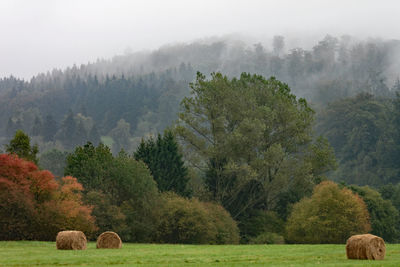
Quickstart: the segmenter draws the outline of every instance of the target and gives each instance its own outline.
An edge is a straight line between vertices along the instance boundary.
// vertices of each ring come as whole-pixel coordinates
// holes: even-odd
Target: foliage
[[[282,237],[284,233],[284,229],[285,223],[279,216],[275,211],[271,211],[253,210],[247,217],[242,219],[240,227],[241,231],[242,240],[240,241],[243,243],[251,243],[258,244],[258,242],[266,242],[270,245],[273,240],[279,241],[279,236]]]
[[[386,242],[398,242],[400,238],[400,231],[399,233],[400,221],[399,212],[393,205],[390,200],[384,200],[379,192],[367,186],[362,187],[353,185],[348,187],[354,192],[358,194],[364,201],[367,206],[368,211],[370,215],[370,220],[372,229],[371,233],[378,236],[382,237]]]
[[[313,185],[323,173],[334,167],[333,154],[328,144],[321,139],[317,141],[320,145],[313,144],[312,127],[314,113],[305,100],[292,94],[288,86],[273,78],[266,80],[261,76],[243,73],[239,79],[233,78],[231,80],[219,73],[213,73],[210,80],[198,72],[196,83],[191,84],[192,96],[184,99],[176,131],[184,145],[192,165],[200,168],[206,176],[205,182],[212,194],[214,200],[221,204],[237,219],[254,209],[272,210],[276,207],[280,194],[296,187],[302,190],[300,197],[311,192]]]
[[[311,197],[303,199],[294,205],[293,210],[287,222],[286,228],[287,240],[294,243],[344,243],[352,234],[360,234],[369,232],[371,228],[369,221],[369,216],[367,208],[364,202],[358,195],[354,194],[348,189],[344,188],[340,189],[337,184],[330,181],[325,181],[316,186]]]
[[[112,179],[108,179],[111,175],[111,171],[113,160],[112,154],[109,148],[100,143],[97,147],[94,147],[92,143],[88,142],[83,146],[76,147],[74,152],[69,154],[66,161],[67,162],[64,173],[66,175],[70,175],[77,177],[87,191],[95,190],[99,190],[112,193],[111,187]]]
[[[15,155],[0,154],[0,208],[1,232],[0,239],[5,240],[33,239],[38,240],[54,240],[58,231],[69,229],[73,229],[82,230],[90,236],[92,232],[96,230],[94,219],[91,215],[91,207],[84,205],[81,200],[82,185],[77,182],[76,178],[70,177],[63,177],[59,184],[50,172],[45,170],[39,170],[37,166],[32,162],[21,159]]]
[[[276,233],[264,232],[257,236],[252,238],[249,240],[249,244],[284,244],[284,237]]]
[[[114,142],[112,146],[113,153],[116,154],[122,149],[127,150],[130,148],[130,136],[131,138],[130,131],[130,124],[128,123],[123,119],[122,119],[117,122],[117,124],[115,128],[111,130],[109,135],[113,138]]]
[[[95,234],[97,236],[106,231],[113,231],[119,234],[119,235],[124,241],[128,240],[127,236],[129,235],[129,229],[126,223],[126,216],[122,213],[121,208],[115,205],[111,204],[112,202],[107,195],[98,191],[90,191],[85,195],[85,199],[84,201],[93,207],[92,215],[96,218],[96,224],[99,228]]]
[[[64,173],[64,171],[66,164],[66,158],[68,154],[68,153],[64,151],[65,152],[56,149],[52,149],[52,150],[46,152],[41,155],[39,159],[39,166],[43,169],[45,169],[51,171],[54,175],[58,177],[62,177]]]
[[[115,158],[112,154],[109,148],[100,143],[96,148],[89,142],[82,147],[77,147],[74,152],[68,155],[67,160],[67,165],[65,169],[65,174],[77,177],[79,182],[86,188],[85,194],[95,191],[106,196],[105,203],[99,202],[98,196],[92,196],[84,198],[89,204],[94,205],[106,206],[110,205],[118,207],[120,211],[116,210],[112,216],[100,211],[99,206],[95,209],[98,216],[106,216],[99,219],[102,225],[111,225],[118,228],[124,228],[124,224],[128,224],[128,228],[125,232],[123,239],[127,241],[150,241],[151,233],[154,229],[155,225],[155,206],[157,203],[158,193],[157,186],[145,164],[130,157],[122,151]],[[125,223],[122,219],[122,213],[125,217]]]
[[[22,130],[17,130],[14,137],[6,147],[6,152],[18,155],[18,156],[27,160],[31,161],[36,164],[38,163],[37,155],[38,151],[38,145],[30,146],[30,140],[29,136],[25,134]]]
[[[209,202],[200,202],[205,208],[207,210],[208,216],[211,221],[216,229],[217,233],[215,237],[215,244],[238,244],[240,236],[239,235],[239,230],[236,222],[232,218],[230,214],[220,205],[215,203]]]
[[[216,244],[237,243],[239,238],[238,231],[236,224],[227,212],[221,207],[215,204],[207,203],[207,204],[200,202],[196,199],[185,199],[173,193],[164,193],[162,200],[163,200],[160,217],[155,239],[159,242],[164,243],[204,244]]]
[[[179,108],[179,103],[189,92],[187,84],[195,78],[195,69],[207,74],[218,69],[230,77],[237,77],[243,72],[257,73],[266,77],[274,76],[289,83],[296,96],[305,97],[317,105],[352,96],[362,92],[367,92],[380,96],[395,95],[387,87],[394,82],[395,74],[392,70],[392,61],[398,53],[400,46],[398,41],[373,39],[359,40],[350,36],[335,37],[327,36],[318,41],[310,48],[285,49],[285,39],[281,36],[275,36],[272,41],[270,50],[265,44],[245,45],[241,40],[210,40],[210,42],[196,42],[163,47],[152,52],[129,54],[78,66],[72,66],[61,71],[55,69],[37,75],[28,81],[12,77],[0,78],[0,135],[11,137],[18,128],[33,136],[32,131],[36,118],[43,122],[41,136],[44,142],[61,142],[69,146],[68,141],[62,135],[54,136],[63,126],[63,120],[68,116],[70,108],[75,116],[79,113],[91,118],[102,136],[108,134],[119,120],[123,119],[130,124],[130,133],[137,138],[162,131],[174,121]],[[69,132],[72,142],[77,136],[74,132]],[[89,140],[97,145],[97,141],[91,138]],[[84,143],[74,143],[70,148]],[[53,117],[48,121],[47,116]]]
[[[380,188],[379,191],[383,199],[390,200],[393,205],[400,213],[400,183],[396,184],[397,185],[389,184],[385,185]]]
[[[136,160],[142,160],[149,168],[158,186],[158,189],[162,192],[169,191],[173,191],[179,195],[189,197],[190,193],[187,188],[188,179],[188,171],[184,164],[182,156],[178,149],[178,145],[171,131],[166,131],[163,136],[159,135],[155,141],[153,138],[146,140],[142,140],[134,155]]]
[[[395,183],[399,180],[399,167],[396,154],[399,148],[396,144],[392,120],[393,109],[390,101],[378,98],[370,94],[361,94],[355,97],[335,102],[329,105],[324,111],[320,113],[317,126],[319,133],[325,135],[333,147],[339,162],[339,169],[332,175],[335,180],[343,179],[348,184],[379,186],[390,182]]]

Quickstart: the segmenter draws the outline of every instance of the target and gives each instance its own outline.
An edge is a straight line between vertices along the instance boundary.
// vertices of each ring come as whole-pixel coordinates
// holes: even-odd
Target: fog
[[[400,23],[400,2],[393,0],[380,1],[360,0],[337,0],[333,1],[309,0],[296,1],[284,0],[275,1],[245,0],[192,1],[164,0],[129,1],[117,0],[108,1],[90,0],[83,1],[73,0],[38,0],[34,1],[10,0],[0,0],[0,77],[11,75],[27,79],[40,72],[45,72],[54,68],[64,68],[71,65],[92,62],[99,58],[110,58],[115,55],[127,52],[155,49],[163,45],[180,42],[188,42],[203,38],[218,36],[239,35],[251,42],[266,42],[277,34],[286,36],[293,46],[307,46],[327,34],[338,36],[346,34],[362,38],[400,39],[400,32],[397,27]]]

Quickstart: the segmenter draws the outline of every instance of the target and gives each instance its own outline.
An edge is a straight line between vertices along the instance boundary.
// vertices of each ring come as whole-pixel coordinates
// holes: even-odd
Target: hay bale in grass
[[[102,233],[97,239],[96,248],[107,248],[118,249],[122,247],[122,242],[120,238],[117,233],[110,231],[109,231]]]
[[[356,235],[352,236],[347,240],[346,247],[346,253],[348,259],[358,259],[379,260],[383,260],[385,255],[386,249],[384,240],[380,237],[374,235],[368,234],[361,235]]]
[[[81,231],[62,231],[57,234],[56,241],[56,245],[57,249],[66,250],[82,250],[86,249],[87,245],[87,240],[85,234]]]

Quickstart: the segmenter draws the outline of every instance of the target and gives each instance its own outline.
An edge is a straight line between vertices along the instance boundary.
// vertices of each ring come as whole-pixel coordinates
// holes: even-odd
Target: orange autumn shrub
[[[81,198],[82,185],[77,182],[76,178],[70,177],[64,177],[59,184],[48,170],[39,170],[35,164],[29,161],[22,159],[15,155],[1,154],[0,157],[0,240],[54,240],[57,232],[61,230],[72,229],[81,230],[90,235],[96,228],[94,219],[91,215],[91,207],[84,205]]]

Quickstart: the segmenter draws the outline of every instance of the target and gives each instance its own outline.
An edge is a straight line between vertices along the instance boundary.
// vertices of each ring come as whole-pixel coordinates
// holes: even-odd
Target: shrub
[[[215,227],[216,227],[217,233],[215,237],[215,244],[238,244],[240,238],[239,234],[239,230],[237,224],[226,210],[220,205],[214,203],[206,202],[202,202],[208,213],[208,215]]]
[[[315,187],[311,198],[305,198],[295,204],[286,226],[287,240],[294,243],[343,243],[352,235],[356,234],[367,233],[371,228],[369,221],[369,215],[364,201],[357,195],[353,193],[347,188],[340,189],[337,184],[330,181],[325,181]]]
[[[163,203],[160,212],[160,218],[155,238],[156,241],[163,243],[176,243],[199,244],[214,244],[237,243],[239,238],[238,232],[236,224],[227,212],[221,206],[214,204],[201,202],[196,199],[187,199],[179,196],[173,193],[165,193],[162,197]]]
[[[242,238],[241,242],[244,243],[250,242],[252,240],[253,243],[256,238],[261,238],[266,235],[267,232],[270,236],[273,232],[278,236],[282,236],[284,232],[284,228],[285,222],[280,218],[276,212],[272,211],[255,210],[249,214],[247,218],[242,218],[240,225],[240,229]]]
[[[249,244],[284,244],[284,237],[276,233],[266,232],[264,232],[255,237],[254,237],[249,240]]]

